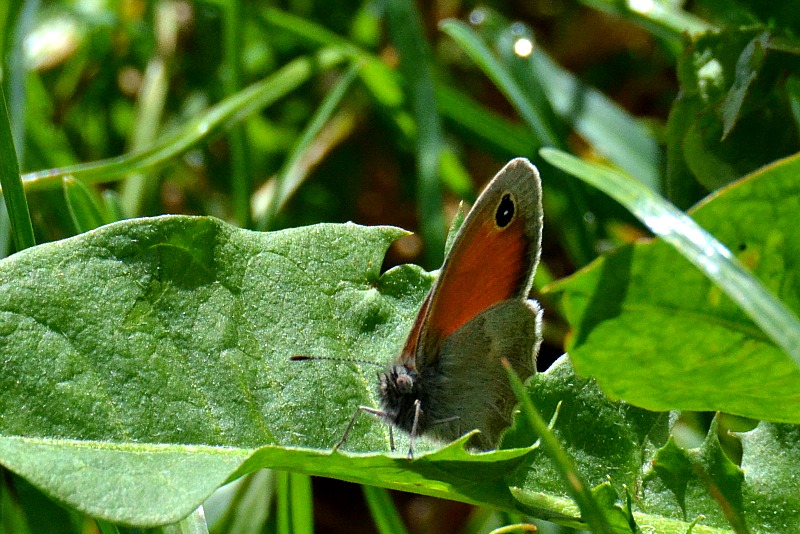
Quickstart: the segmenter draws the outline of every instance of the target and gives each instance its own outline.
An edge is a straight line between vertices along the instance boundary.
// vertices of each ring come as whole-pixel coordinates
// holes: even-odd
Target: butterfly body
[[[535,372],[535,360],[541,340],[541,310],[536,302],[527,298],[540,253],[542,224],[541,187],[538,172],[526,159],[518,158],[506,165],[485,188],[460,228],[434,285],[423,303],[400,356],[379,378],[379,392],[382,410],[368,410],[410,434],[413,442],[417,435],[427,434],[449,442],[474,427],[481,431],[469,443],[472,448],[487,449],[495,447],[503,429],[508,426],[515,401],[500,360],[506,358],[523,380]]]

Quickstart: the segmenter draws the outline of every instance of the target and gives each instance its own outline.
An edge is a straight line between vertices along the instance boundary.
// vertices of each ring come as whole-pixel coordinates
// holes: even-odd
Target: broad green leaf
[[[359,404],[376,405],[376,370],[393,358],[433,277],[409,265],[379,275],[386,247],[405,232],[394,228],[365,228],[354,225],[325,225],[263,234],[234,228],[214,219],[175,216],[126,221],[98,229],[72,239],[31,248],[0,263],[0,341],[0,389],[0,462],[59,500],[96,517],[140,526],[174,522],[192,511],[220,484],[262,467],[280,468],[510,508],[514,504],[503,479],[525,459],[526,449],[476,456],[466,453],[460,443],[426,457],[434,444],[420,440],[414,462],[388,456],[387,427],[366,416],[359,420],[344,448],[354,451],[379,451],[371,456],[352,458],[298,447],[331,449]],[[295,353],[357,359],[362,362],[290,362]],[[397,469],[411,468],[400,477]]]
[[[528,390],[537,409],[546,420],[558,412],[553,430],[560,443],[575,460],[579,471],[592,487],[611,479],[619,489],[623,483],[634,488],[641,474],[641,462],[649,434],[660,430],[661,435],[666,432],[666,419],[663,414],[608,400],[593,381],[576,375],[569,358],[565,356],[556,361],[547,371],[537,374],[531,379]],[[554,467],[539,448],[534,453],[534,461],[524,474],[524,479],[514,481],[516,486],[534,491],[567,495]],[[521,446],[537,438],[523,418],[518,418],[514,427],[505,436],[503,447]]]
[[[236,449],[181,445],[166,445],[151,443],[118,443],[83,440],[68,440],[48,438],[29,438],[10,436],[5,433],[0,439],[0,464],[17,473],[59,501],[95,517],[106,519],[113,522],[137,525],[156,525],[176,522],[196,508],[246,460],[250,452]]]
[[[508,362],[504,360],[503,364],[509,377],[513,391],[520,404],[520,417],[524,419],[538,438],[542,450],[547,456],[561,479],[563,484],[579,508],[582,518],[593,532],[600,534],[606,533],[610,534],[617,531],[618,524],[615,520],[618,515],[609,513],[611,509],[606,499],[597,499],[598,495],[588,486],[581,473],[577,470],[575,461],[565,450],[558,441],[534,405],[523,384]]]
[[[745,523],[743,494],[744,474],[740,467],[733,463],[722,448],[719,440],[717,419],[715,418],[709,430],[707,437],[700,449],[692,452],[692,462],[695,473],[708,493],[719,503],[719,507],[730,524],[737,533],[746,533],[748,529]]]
[[[687,487],[692,474],[692,469],[688,452],[676,444],[671,435],[666,444],[657,451],[652,461],[652,473],[659,478],[662,484],[673,494],[685,517]]]
[[[760,419],[784,422],[800,422],[800,371],[798,364],[797,320],[791,314],[800,310],[800,299],[796,291],[794,258],[800,257],[800,234],[794,221],[800,202],[796,177],[800,169],[800,158],[793,157],[774,164],[709,198],[691,213],[697,223],[728,246],[727,250],[683,215],[653,199],[638,198],[632,188],[618,197],[682,253],[680,254],[664,241],[644,242],[619,249],[555,287],[564,294],[563,306],[574,329],[570,353],[579,373],[595,376],[606,394],[651,409],[717,410]],[[597,174],[620,186],[609,170],[598,170]],[[740,265],[749,266],[762,285],[753,280]],[[728,249],[736,251],[739,262],[731,262]],[[681,254],[703,270],[693,267]],[[642,381],[643,371],[650,378]]]
[[[792,532],[800,522],[800,481],[797,476],[797,467],[800,461],[800,426],[761,422],[755,430],[740,434],[743,448],[742,467],[744,474],[743,500],[749,509],[749,503],[758,503],[759,513],[746,515],[748,522],[754,530],[766,532]]]
[[[546,417],[558,410],[553,430],[565,451],[574,458],[579,471],[593,488],[595,498],[601,502],[606,516],[619,525],[626,524],[627,531],[631,530],[630,521],[634,522],[645,532],[686,533],[695,516],[703,514],[692,532],[729,532],[728,525],[716,501],[707,494],[698,477],[688,471],[686,484],[692,484],[692,515],[685,514],[675,495],[662,481],[651,474],[651,464],[659,458],[657,449],[668,443],[667,414],[648,411],[608,399],[592,380],[575,375],[569,359],[565,356],[555,362],[548,370],[533,377],[528,387],[529,393],[538,410]],[[523,510],[529,505],[560,514],[549,518],[571,526],[582,526],[576,506],[567,497],[568,493],[544,451],[539,448],[532,452],[532,460],[526,469],[510,480],[514,494]],[[512,446],[528,442],[534,433],[519,417],[502,446]],[[759,504],[746,510],[756,517],[771,511]],[[766,495],[778,488],[761,489]],[[625,502],[628,494],[632,496],[630,505]]]
[[[220,485],[265,467],[346,480],[525,512],[581,526],[575,507],[546,457],[530,444],[535,439],[520,419],[504,445],[521,447],[474,455],[463,450],[465,438],[438,451],[435,444],[422,439],[415,460],[389,453],[386,426],[366,416],[359,419],[345,447],[350,453],[329,454],[358,404],[376,405],[375,369],[393,358],[433,277],[410,265],[379,274],[384,251],[402,230],[341,225],[322,225],[271,233],[242,231],[210,218],[164,217],[119,222],[58,243],[36,246],[0,262],[1,300],[0,388],[0,462],[59,501],[101,519],[135,525],[174,523],[193,511]],[[634,521],[661,532],[685,532],[688,525],[669,489],[642,484],[643,466],[648,465],[652,442],[666,441],[664,416],[606,399],[592,381],[576,377],[565,360],[531,380],[528,391],[546,418],[562,403],[554,431],[591,485],[611,484],[620,497],[635,490]],[[714,532],[725,524],[713,510],[702,510],[712,519],[700,521],[693,532]],[[288,361],[292,354],[358,358],[362,362]],[[751,490],[745,469],[744,494],[781,495],[765,482]],[[746,509],[750,524],[767,521],[760,506]],[[623,513],[625,505],[606,497],[610,510]]]
[[[545,417],[559,409],[553,430],[564,448],[576,461],[579,470],[594,488],[596,498],[605,504],[607,517],[620,521],[628,516],[626,510],[630,507],[635,522],[644,532],[685,533],[696,520],[692,532],[730,532],[731,527],[726,515],[735,516],[735,522],[743,519],[752,532],[775,533],[792,533],[800,515],[800,484],[796,480],[795,467],[800,446],[800,427],[762,423],[754,430],[739,434],[744,449],[741,468],[725,456],[717,437],[717,425],[713,424],[702,446],[697,449],[681,449],[668,434],[667,414],[646,411],[622,402],[610,401],[592,380],[577,376],[565,355],[545,372],[533,376],[528,387],[531,398]],[[580,525],[575,505],[566,498],[567,492],[542,449],[535,449],[527,469],[509,481],[521,507],[533,505],[573,517],[573,524],[559,516],[553,519],[565,524]],[[512,446],[530,440],[532,432],[519,417],[503,446]],[[626,504],[624,495],[631,496],[631,504]]]
[[[696,449],[683,449],[671,438],[653,454],[650,464],[644,466],[643,492],[654,502],[668,503],[672,506],[678,504],[674,512],[686,520],[699,518],[699,524],[735,525],[734,529],[738,532],[748,531],[743,517],[746,511],[748,518],[762,520],[766,518],[763,500],[751,500],[745,504],[742,499],[744,486],[757,487],[758,481],[746,481],[741,469],[728,458],[722,448],[718,436],[718,426],[715,419],[702,445]],[[770,490],[781,491],[774,485]]]

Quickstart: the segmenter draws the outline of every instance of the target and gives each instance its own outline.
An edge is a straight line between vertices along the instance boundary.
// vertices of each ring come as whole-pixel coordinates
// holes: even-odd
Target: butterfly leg
[[[408,459],[413,459],[413,450],[418,430],[418,425],[421,413],[421,404],[419,398],[414,401],[415,411],[413,423],[410,435],[410,443],[408,455]]]
[[[381,410],[366,406],[360,405],[351,418],[345,431],[339,441],[333,447],[332,452],[337,451],[346,441],[354,425],[359,414],[363,412],[368,413],[382,419],[386,419],[386,413]],[[391,450],[395,451],[393,435],[390,427],[390,440]]]

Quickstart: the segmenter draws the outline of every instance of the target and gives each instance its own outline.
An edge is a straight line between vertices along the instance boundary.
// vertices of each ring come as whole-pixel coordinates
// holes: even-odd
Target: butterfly
[[[469,430],[479,429],[467,444],[472,448],[482,450],[495,448],[502,432],[510,423],[512,410],[516,402],[500,359],[506,358],[521,378],[525,379],[535,372],[535,362],[541,342],[542,310],[536,301],[528,298],[541,250],[543,217],[540,178],[537,170],[527,159],[517,158],[508,163],[487,185],[461,225],[434,284],[424,300],[398,358],[379,376],[378,389],[381,407],[359,406],[335,450],[344,443],[360,412],[367,412],[410,434],[409,458],[413,456],[414,442],[418,436],[425,434],[444,441],[453,441]],[[314,357],[292,357],[296,359],[310,359]]]

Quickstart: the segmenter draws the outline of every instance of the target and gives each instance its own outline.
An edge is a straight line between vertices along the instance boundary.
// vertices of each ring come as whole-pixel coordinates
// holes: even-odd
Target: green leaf
[[[358,404],[377,405],[376,370],[394,357],[433,277],[409,265],[378,274],[386,247],[405,232],[395,228],[365,228],[354,225],[323,225],[272,233],[241,231],[212,218],[173,217],[124,221],[63,241],[32,248],[1,262],[0,358],[4,363],[0,381],[0,462],[59,500],[93,516],[116,522],[141,525],[173,523],[193,510],[220,484],[262,467],[280,468],[510,508],[513,502],[503,478],[521,464],[526,449],[476,456],[463,451],[463,442],[424,457],[434,444],[423,439],[416,443],[420,456],[413,462],[380,455],[350,458],[297,447],[330,448],[339,438]],[[346,445],[348,450],[389,452],[387,427],[367,417],[359,419]],[[363,362],[290,362],[295,353],[358,359]],[[399,465],[410,468],[398,477]]]
[[[595,493],[588,487],[581,474],[577,471],[575,461],[562,447],[535,407],[522,382],[511,366],[510,362],[503,360],[503,364],[509,377],[512,389],[521,406],[521,415],[532,429],[537,437],[541,447],[558,473],[564,486],[568,491],[580,509],[582,519],[586,522],[593,532],[610,534],[614,531]]]
[[[570,353],[579,372],[596,377],[607,394],[650,409],[716,410],[761,419],[785,422],[800,422],[798,351],[800,346],[796,340],[800,328],[790,311],[800,311],[800,299],[790,281],[795,278],[793,258],[800,257],[800,234],[793,215],[800,209],[796,177],[800,169],[800,156],[780,161],[714,196],[691,213],[696,221],[738,254],[738,262],[733,263],[729,252],[688,219],[656,200],[633,195],[633,182],[616,181],[611,171],[598,169],[593,181],[603,175],[606,187],[632,187],[618,198],[702,270],[696,269],[664,241],[640,243],[617,250],[576,275],[557,284],[555,289],[564,293],[563,307],[574,330]],[[763,287],[745,273],[739,263],[751,268]],[[650,379],[642,381],[642,369],[646,369]],[[776,301],[770,291],[784,302]]]
[[[630,503],[629,501],[625,507],[621,503],[620,496],[611,483],[606,482],[592,489],[593,498],[601,505],[605,512],[605,516],[611,525],[613,525],[613,532],[620,533],[624,533],[628,532],[633,533],[640,532],[637,527],[636,522],[629,507]]]
[[[772,161],[796,152],[800,143],[796,126],[792,120],[791,105],[785,86],[789,74],[797,71],[800,54],[796,48],[783,46],[779,39],[762,27],[740,28],[705,34],[687,46],[677,67],[682,92],[671,113],[671,117],[682,117],[680,121],[670,121],[671,165],[677,175],[669,177],[672,182],[694,178],[710,192]],[[689,176],[683,175],[684,170],[690,171]]]
[[[553,431],[568,454],[574,458],[578,469],[591,487],[602,484],[610,478],[617,484],[635,487],[641,472],[641,461],[648,436],[661,427],[666,427],[666,419],[660,414],[609,400],[591,379],[582,378],[576,375],[568,357],[561,357],[546,371],[533,376],[528,386],[529,395],[544,418],[548,418],[558,410],[558,415]],[[526,482],[516,481],[517,486],[562,494],[566,492],[555,469],[541,450],[534,451],[534,460],[524,475]],[[517,447],[532,443],[538,436],[522,417],[517,419],[503,441],[503,447]]]
[[[386,247],[404,232],[394,228],[366,228],[354,225],[322,225],[271,233],[239,230],[214,219],[173,216],[118,222],[61,242],[32,247],[1,262],[0,360],[4,362],[0,382],[0,463],[66,505],[110,522],[147,526],[177,522],[196,509],[218,486],[265,467],[392,488],[528,513],[576,526],[584,525],[561,480],[542,450],[529,447],[536,438],[520,417],[503,444],[506,449],[475,455],[462,449],[467,437],[441,449],[429,440],[418,440],[415,460],[388,454],[387,426],[366,416],[358,419],[345,448],[352,453],[330,453],[358,404],[377,406],[375,367],[393,359],[433,278],[416,267],[404,266],[379,274]],[[642,474],[652,455],[650,443],[666,442],[666,417],[605,398],[593,381],[576,377],[566,358],[533,379],[527,389],[546,418],[563,406],[553,431],[590,485],[611,484],[619,496],[637,490],[633,515],[636,524],[663,532],[685,532],[688,526],[672,492]],[[744,479],[742,490],[748,522],[767,524],[777,502],[759,496],[784,495],[764,480],[770,469],[762,466],[761,478]],[[713,501],[692,498],[707,520],[700,521],[693,532],[714,532],[725,524]],[[289,361],[296,354],[352,358],[361,361]],[[749,451],[746,437],[744,455],[748,466],[769,461]],[[613,500],[610,510],[624,520],[626,507]],[[688,481],[693,493],[703,488],[697,480]],[[775,440],[789,447],[792,433]],[[791,465],[796,454],[787,448],[786,462]],[[407,445],[407,436],[399,436],[401,452]]]
[[[742,442],[743,452],[741,467],[744,472],[743,500],[746,504],[748,521],[755,530],[766,532],[792,532],[800,522],[800,481],[797,476],[797,465],[800,465],[800,426],[761,422],[757,428],[749,432],[739,434]],[[751,507],[759,510],[751,512]]]
[[[2,262],[3,358],[3,434],[10,435],[127,441],[157,437],[159,443],[254,446],[275,442],[327,446],[336,439],[317,430],[289,436],[279,421],[314,406],[289,404],[271,392],[282,372],[294,377],[282,387],[285,395],[324,384],[314,381],[319,370],[288,361],[291,354],[310,353],[384,360],[404,333],[395,331],[415,310],[417,299],[431,281],[418,270],[400,269],[383,278],[378,274],[384,249],[404,232],[394,228],[362,229],[354,225],[325,226],[268,234],[245,232],[206,218],[166,217],[119,223],[74,239],[38,247],[29,253],[16,255]],[[320,322],[321,316],[352,318],[350,329]],[[320,408],[337,404],[323,395],[315,395]],[[353,375],[346,365],[337,365],[332,374]],[[141,398],[152,404],[143,419]],[[365,331],[371,335],[352,345]],[[90,409],[89,420],[78,414]],[[349,246],[335,248],[347,238]]]
[[[546,371],[532,377],[528,389],[531,399],[544,417],[560,408],[553,430],[565,451],[574,458],[579,472],[588,483],[594,486],[593,493],[603,504],[605,515],[629,532],[637,525],[644,532],[675,533],[685,534],[691,525],[675,496],[651,471],[652,462],[658,457],[657,449],[668,441],[667,414],[647,411],[622,402],[611,401],[600,390],[593,379],[582,378],[575,373],[566,355],[558,360]],[[541,447],[531,453],[531,462],[509,480],[515,497],[519,500],[521,509],[540,517],[578,528],[585,528],[556,470]],[[703,515],[694,528],[694,533],[729,532],[726,528],[727,523],[716,501],[707,494],[704,486],[692,470],[686,483],[691,484],[692,514]],[[503,442],[504,447],[529,443],[536,435],[525,423],[525,418],[518,417]],[[760,503],[748,503],[747,514],[759,520],[771,511]],[[631,504],[623,504],[618,496],[633,493]],[[762,489],[768,496],[778,488]],[[755,480],[753,485],[757,488],[761,481]]]
[[[671,437],[655,454],[645,476],[645,487],[655,499],[663,487],[675,498],[685,521],[687,517],[706,518],[713,524],[728,522],[738,532],[747,532],[745,514],[754,524],[768,519],[769,511],[764,509],[764,499],[754,498],[748,501],[743,500],[743,488],[753,489],[761,486],[757,480],[748,480],[742,469],[727,456],[720,443],[718,425],[715,418],[701,446],[696,449],[686,449],[679,447]],[[776,486],[771,491],[780,491]]]
[[[742,491],[744,480],[744,473],[740,467],[733,463],[723,450],[718,437],[718,423],[716,417],[701,448],[697,451],[692,451],[693,466],[696,474],[709,493],[719,504],[720,508],[728,521],[739,534],[749,531],[745,523]]]
[[[666,444],[657,451],[652,462],[652,472],[659,477],[663,484],[673,493],[678,504],[684,512],[684,520],[686,516],[686,490],[692,473],[692,469],[687,451],[676,444],[671,435]]]
[[[90,515],[117,523],[137,525],[157,525],[173,523],[180,520],[202,503],[212,492],[226,480],[249,455],[249,451],[211,447],[133,443],[125,444],[84,440],[65,440],[49,438],[28,438],[9,436],[4,431],[0,441],[0,463],[21,476],[59,501]]]

